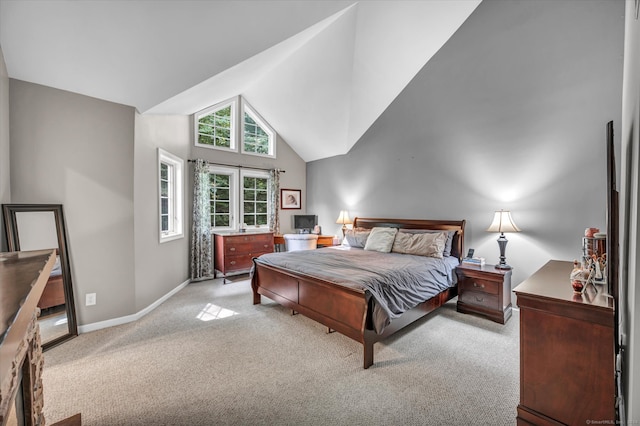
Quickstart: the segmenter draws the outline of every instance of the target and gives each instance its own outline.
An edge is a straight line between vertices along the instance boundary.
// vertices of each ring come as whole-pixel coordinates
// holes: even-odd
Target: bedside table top
[[[506,275],[511,273],[512,271],[511,269],[507,270],[502,269],[498,269],[492,264],[485,264],[481,266],[479,265],[473,265],[461,263],[456,268],[465,271],[474,271],[493,274]]]

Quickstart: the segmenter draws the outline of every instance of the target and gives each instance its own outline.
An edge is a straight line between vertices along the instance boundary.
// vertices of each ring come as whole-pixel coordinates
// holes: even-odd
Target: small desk
[[[334,244],[334,236],[326,235],[318,235],[317,246],[333,246],[339,244]],[[282,234],[274,234],[274,246],[279,247],[283,246],[286,243]],[[275,250],[278,251],[283,251],[281,250]]]

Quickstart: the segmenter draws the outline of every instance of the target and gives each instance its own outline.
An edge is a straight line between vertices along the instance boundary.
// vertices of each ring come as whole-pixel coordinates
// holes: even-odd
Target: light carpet
[[[367,370],[362,368],[362,345],[338,333],[326,334],[325,327],[301,315],[290,316],[290,311],[263,297],[263,304],[253,306],[249,280],[223,285],[221,279],[190,284],[153,311],[136,322],[84,334],[46,352],[44,376],[45,414],[48,425],[81,411],[84,425],[514,425],[519,394],[519,320],[517,311],[505,326],[481,317],[456,313],[454,300],[385,341],[375,344],[375,364]]]

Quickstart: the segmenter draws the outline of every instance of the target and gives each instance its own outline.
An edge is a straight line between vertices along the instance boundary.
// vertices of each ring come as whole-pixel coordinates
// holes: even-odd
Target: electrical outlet
[[[96,293],[89,293],[87,294],[86,295],[86,306],[96,305]]]

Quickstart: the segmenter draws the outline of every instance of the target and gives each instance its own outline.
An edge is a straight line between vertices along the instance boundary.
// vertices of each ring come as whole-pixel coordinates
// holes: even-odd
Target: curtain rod
[[[274,170],[278,171],[282,173],[286,173],[286,171],[282,169],[270,169],[257,167],[249,166],[236,165],[221,163],[211,162],[207,161],[207,164],[214,165],[224,166],[229,167],[245,168],[257,170],[262,170],[267,171]],[[188,162],[194,162],[197,160],[189,159]]]

